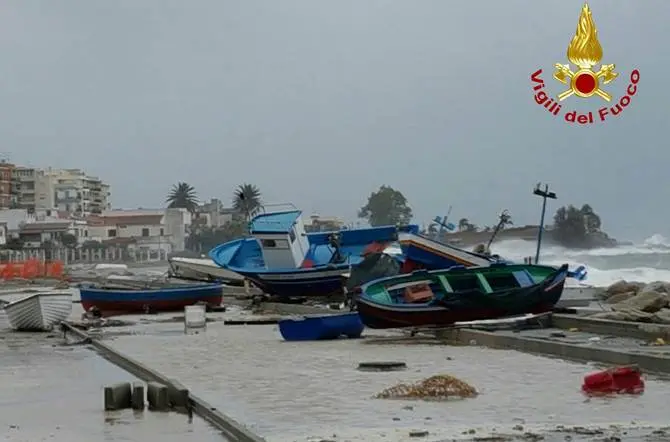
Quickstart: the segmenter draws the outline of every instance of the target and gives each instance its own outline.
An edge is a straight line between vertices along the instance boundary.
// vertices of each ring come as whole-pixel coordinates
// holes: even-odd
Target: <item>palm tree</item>
[[[235,209],[244,215],[246,221],[248,221],[262,209],[261,193],[257,186],[247,183],[238,186],[234,193],[233,202],[233,208]]]
[[[459,220],[458,225],[458,229],[459,231],[463,231],[468,230],[468,228],[470,225],[469,221],[467,218],[463,218]]]
[[[172,186],[171,190],[166,199],[169,208],[183,208],[187,210],[192,214],[195,213],[198,205],[198,200],[196,192],[193,186],[185,182],[179,182]]]

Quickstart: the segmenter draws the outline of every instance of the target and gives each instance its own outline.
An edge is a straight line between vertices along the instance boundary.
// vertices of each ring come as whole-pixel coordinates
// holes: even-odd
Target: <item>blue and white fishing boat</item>
[[[397,236],[404,233],[418,234],[418,226],[412,225],[402,227],[390,226],[329,232],[306,233],[299,209],[257,215],[250,223],[250,237],[236,240],[217,246],[208,253],[217,265],[246,277],[266,293],[284,297],[328,296],[342,292],[342,276],[349,272],[351,267],[362,261],[367,253],[384,252],[397,255],[402,259]]]

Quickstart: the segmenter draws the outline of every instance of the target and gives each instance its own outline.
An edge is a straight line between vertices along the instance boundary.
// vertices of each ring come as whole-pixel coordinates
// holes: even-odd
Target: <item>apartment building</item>
[[[16,199],[12,186],[12,181],[14,165],[4,160],[0,160],[0,209],[5,209],[13,207]]]
[[[15,207],[32,210],[49,209],[84,215],[91,213],[100,213],[111,208],[110,199],[110,186],[97,177],[91,176],[79,169],[38,169],[26,167],[17,167],[12,170],[14,190]]]

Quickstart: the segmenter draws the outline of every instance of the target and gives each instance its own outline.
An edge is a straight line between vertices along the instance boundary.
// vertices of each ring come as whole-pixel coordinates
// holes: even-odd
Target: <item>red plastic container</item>
[[[582,391],[587,394],[609,394],[614,393],[639,394],[644,391],[644,381],[641,376],[641,371],[636,367],[627,366],[623,367],[619,367],[589,374],[585,376]]]

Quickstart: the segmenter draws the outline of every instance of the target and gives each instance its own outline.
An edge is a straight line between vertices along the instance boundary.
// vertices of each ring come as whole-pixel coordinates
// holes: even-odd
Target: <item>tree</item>
[[[234,193],[233,200],[233,208],[242,214],[247,222],[262,209],[261,193],[258,187],[254,185],[245,183],[237,187]]]
[[[24,246],[24,241],[17,237],[11,236],[13,237],[8,237],[6,243],[4,247],[7,249],[12,250],[22,250]]]
[[[63,246],[71,249],[76,247],[78,243],[77,237],[75,235],[68,233],[66,233],[61,236],[60,241]]]
[[[468,219],[467,218],[463,218],[459,220],[458,226],[458,230],[462,232],[473,232],[478,230],[478,227],[474,224],[470,223]]]
[[[590,205],[586,204],[579,209],[572,205],[560,207],[554,216],[554,227],[552,233],[555,240],[566,247],[583,248],[591,247],[594,238],[607,237],[601,231],[601,219],[594,211]]]
[[[87,240],[82,244],[81,248],[84,250],[90,250],[101,249],[105,247],[103,244],[98,241],[92,240]]]
[[[389,186],[382,185],[379,190],[370,194],[367,204],[361,208],[358,214],[359,218],[367,219],[371,226],[394,225],[407,225],[411,220],[413,215],[412,210],[408,205],[407,200],[403,194]]]
[[[508,226],[512,226],[514,224],[511,216],[507,211],[503,211],[501,215],[500,214],[500,219],[501,229],[503,229]]]
[[[246,223],[241,220],[235,220],[225,224],[220,227],[209,227],[203,226],[193,231],[187,238],[187,248],[200,252],[210,250],[218,245],[244,236],[246,232]]]
[[[169,208],[183,208],[192,214],[197,211],[198,201],[197,194],[193,186],[185,182],[178,182],[177,184],[173,185],[166,199]]]

